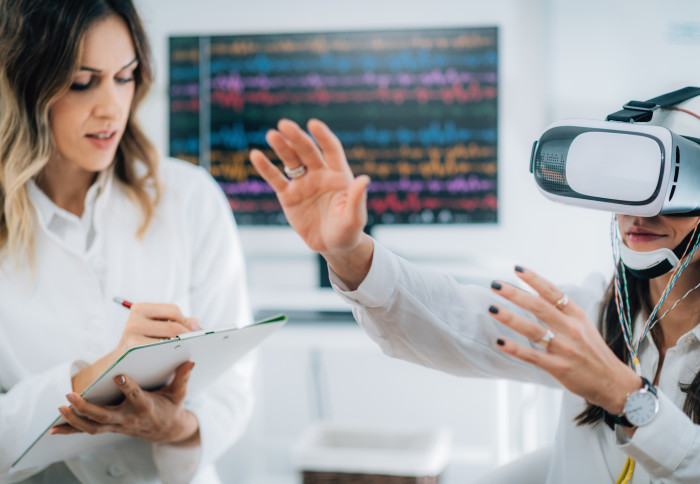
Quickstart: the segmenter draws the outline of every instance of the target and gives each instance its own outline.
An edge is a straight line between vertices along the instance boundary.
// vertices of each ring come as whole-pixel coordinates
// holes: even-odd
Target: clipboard
[[[134,347],[128,350],[83,391],[81,396],[88,401],[100,405],[109,405],[117,403],[124,396],[114,382],[114,377],[121,374],[127,375],[144,389],[152,391],[167,385],[171,381],[177,367],[188,360],[195,362],[188,384],[188,399],[202,391],[225,371],[287,321],[286,315],[277,315],[245,327],[224,327],[185,333],[167,340]],[[12,464],[12,471],[36,467],[42,467],[77,456],[84,452],[125,441],[131,438],[122,434],[110,433],[91,435],[87,434],[53,435],[49,433],[51,427],[66,422],[57,412],[57,417],[27,448]]]

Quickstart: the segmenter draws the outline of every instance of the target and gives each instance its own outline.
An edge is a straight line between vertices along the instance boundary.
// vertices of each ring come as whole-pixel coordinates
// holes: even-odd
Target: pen
[[[117,303],[128,309],[130,309],[132,305],[132,303],[126,300],[116,297],[114,297],[113,300]]]

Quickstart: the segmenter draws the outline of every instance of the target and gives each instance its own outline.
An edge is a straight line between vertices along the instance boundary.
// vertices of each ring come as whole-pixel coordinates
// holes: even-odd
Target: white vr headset
[[[532,148],[530,167],[539,190],[549,199],[558,202],[631,215],[649,217],[661,214],[700,215],[700,138],[680,135],[666,127],[650,124],[655,110],[676,105],[700,95],[700,87],[687,87],[643,102],[631,101],[619,111],[608,116],[605,121],[587,120],[571,120],[554,123],[547,128]],[[700,137],[700,119],[696,131]]]

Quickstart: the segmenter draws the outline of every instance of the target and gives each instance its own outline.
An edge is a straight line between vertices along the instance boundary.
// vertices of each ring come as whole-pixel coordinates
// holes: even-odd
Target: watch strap
[[[612,414],[604,410],[604,422],[609,426],[611,430],[614,430],[615,425],[623,426],[628,428],[632,428],[635,426],[629,422],[625,415],[618,415]]]
[[[612,414],[604,410],[604,421],[613,431],[615,425],[623,426],[628,428],[632,428],[635,426],[629,422],[624,413],[619,415]],[[642,383],[643,384],[642,388],[645,388],[656,397],[658,397],[656,389],[650,381],[644,377],[641,377]]]

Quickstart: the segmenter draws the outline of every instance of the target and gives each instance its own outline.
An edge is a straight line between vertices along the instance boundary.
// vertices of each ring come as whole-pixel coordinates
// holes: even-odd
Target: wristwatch
[[[652,421],[658,412],[659,408],[659,403],[655,387],[646,378],[641,377],[643,387],[635,392],[628,394],[624,405],[622,414],[616,416],[605,411],[605,422],[612,428],[616,425],[632,428],[645,425]]]

